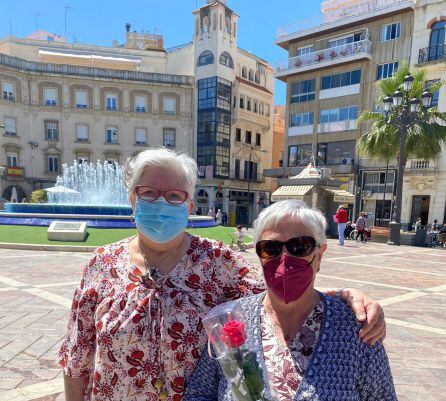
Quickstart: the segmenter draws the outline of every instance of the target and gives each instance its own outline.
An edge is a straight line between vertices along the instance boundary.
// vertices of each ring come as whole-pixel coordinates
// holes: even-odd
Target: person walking
[[[213,218],[215,221],[215,217],[216,217],[214,209],[212,207],[209,209],[208,216]]]
[[[417,231],[421,228],[422,224],[422,221],[420,217],[419,217],[414,225],[415,227],[415,231]]]
[[[356,240],[357,242],[359,235],[361,238],[361,242],[364,242],[364,234],[366,227],[367,221],[364,212],[361,212],[359,217],[356,222],[356,229],[357,231]]]
[[[336,213],[336,219],[338,227],[338,233],[339,245],[343,246],[344,244],[344,232],[348,218],[348,213],[345,209],[343,205],[340,205]]]
[[[226,212],[224,210],[222,213],[222,225],[225,226],[228,224],[228,216]]]

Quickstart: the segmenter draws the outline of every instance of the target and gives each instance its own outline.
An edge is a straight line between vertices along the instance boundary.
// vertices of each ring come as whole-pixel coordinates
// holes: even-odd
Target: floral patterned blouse
[[[186,254],[171,272],[154,281],[142,283],[141,279],[142,273],[131,261],[128,239],[97,249],[87,264],[79,287],[75,292],[67,332],[58,354],[58,360],[67,376],[75,378],[85,377],[86,394],[84,400],[181,401],[185,382],[193,370],[206,344],[206,335],[201,320],[211,308],[221,303],[244,296],[262,292],[264,288],[263,280],[250,264],[219,242],[191,236],[191,244]]]
[[[321,300],[312,311],[300,330],[288,346],[281,345],[277,338],[274,325],[268,315],[264,311],[263,307],[261,311],[261,326],[263,349],[264,357],[272,392],[276,395],[278,401],[286,401],[293,400],[296,395],[301,381],[310,364],[311,359],[319,334],[323,317],[323,303]]]

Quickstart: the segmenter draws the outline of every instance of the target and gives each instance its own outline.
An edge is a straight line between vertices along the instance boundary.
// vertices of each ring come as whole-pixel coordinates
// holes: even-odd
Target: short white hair
[[[183,176],[187,184],[189,196],[193,200],[198,174],[198,168],[195,160],[186,154],[180,154],[165,148],[150,148],[127,160],[124,167],[124,175],[125,185],[129,194],[132,194],[137,186],[146,168],[153,166],[162,167],[171,170],[176,171],[179,175]]]
[[[264,231],[272,229],[276,227],[282,222],[291,220],[297,223],[299,222],[307,228],[311,230],[315,239],[318,244],[326,244],[326,234],[327,222],[325,217],[321,211],[308,207],[304,202],[296,200],[284,200],[273,204],[262,211],[254,222],[254,243],[256,244],[260,239]]]

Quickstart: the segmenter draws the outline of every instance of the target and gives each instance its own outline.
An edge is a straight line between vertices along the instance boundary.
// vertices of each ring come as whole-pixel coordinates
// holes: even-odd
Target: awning
[[[339,188],[327,187],[323,187],[324,190],[334,195],[334,202],[344,203],[348,203],[353,204],[355,201],[355,196],[349,192]]]
[[[271,202],[277,202],[283,200],[293,199],[296,200],[303,200],[304,195],[305,195],[315,186],[311,185],[303,185],[299,186],[282,186],[277,189],[271,196]]]

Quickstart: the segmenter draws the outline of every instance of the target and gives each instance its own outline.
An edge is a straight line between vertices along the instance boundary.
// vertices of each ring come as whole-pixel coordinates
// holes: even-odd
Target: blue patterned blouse
[[[318,340],[309,366],[300,384],[294,401],[397,401],[388,360],[384,347],[379,343],[372,347],[360,341],[359,332],[361,324],[357,322],[351,309],[342,301],[320,294],[324,304],[324,315]],[[225,377],[218,361],[211,359],[205,350],[195,370],[189,379],[183,401],[233,401],[230,385]],[[250,349],[257,351],[257,358],[262,368],[266,385],[264,400],[275,401],[269,390],[266,370],[262,348],[260,314],[264,293],[238,300],[248,320],[246,326],[248,340],[247,345]]]

